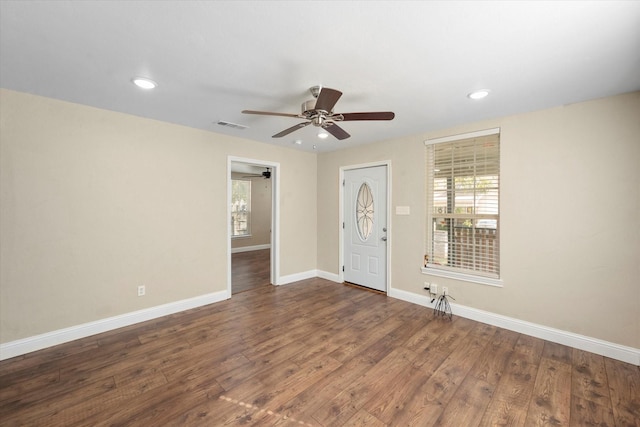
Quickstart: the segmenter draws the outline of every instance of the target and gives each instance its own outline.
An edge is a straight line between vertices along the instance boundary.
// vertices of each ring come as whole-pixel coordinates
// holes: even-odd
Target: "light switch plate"
[[[396,206],[396,215],[410,215],[410,206]]]

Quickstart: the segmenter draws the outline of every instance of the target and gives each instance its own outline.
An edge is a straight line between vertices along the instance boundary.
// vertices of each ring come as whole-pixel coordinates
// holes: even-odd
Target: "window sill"
[[[238,239],[249,238],[253,236],[250,234],[246,234],[248,235],[245,235],[231,236],[232,241],[233,240]]]
[[[479,284],[497,287],[503,287],[503,281],[500,279],[496,279],[487,277],[477,276],[456,272],[426,267],[422,267],[421,270],[423,274],[465,281]]]

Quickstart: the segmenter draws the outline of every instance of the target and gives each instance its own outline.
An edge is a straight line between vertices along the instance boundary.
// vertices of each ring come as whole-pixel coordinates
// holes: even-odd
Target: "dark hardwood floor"
[[[236,294],[242,292],[266,286],[271,286],[270,281],[270,249],[242,252],[232,254],[232,294]]]
[[[281,426],[545,426],[640,426],[640,371],[638,367],[455,316],[452,321],[433,317],[431,309],[317,278],[279,287],[265,286],[235,295],[229,300],[127,327],[0,362],[0,425],[5,426],[217,426],[248,425]]]

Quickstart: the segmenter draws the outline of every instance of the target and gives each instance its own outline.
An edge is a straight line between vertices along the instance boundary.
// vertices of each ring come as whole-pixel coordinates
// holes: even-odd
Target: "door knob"
[[[386,236],[382,236],[384,237],[381,237],[382,242],[383,241],[387,241],[387,237]]]

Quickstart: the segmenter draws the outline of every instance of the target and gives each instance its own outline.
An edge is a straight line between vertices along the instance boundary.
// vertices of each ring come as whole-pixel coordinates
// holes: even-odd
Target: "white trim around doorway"
[[[231,241],[231,163],[245,163],[258,166],[271,168],[272,190],[272,201],[271,238],[270,244],[271,252],[270,266],[271,274],[271,283],[277,285],[280,280],[279,265],[280,267],[280,208],[279,200],[280,192],[280,164],[277,162],[233,156],[228,156],[227,161],[227,268],[227,294],[230,299],[232,294],[231,259],[232,254]]]

